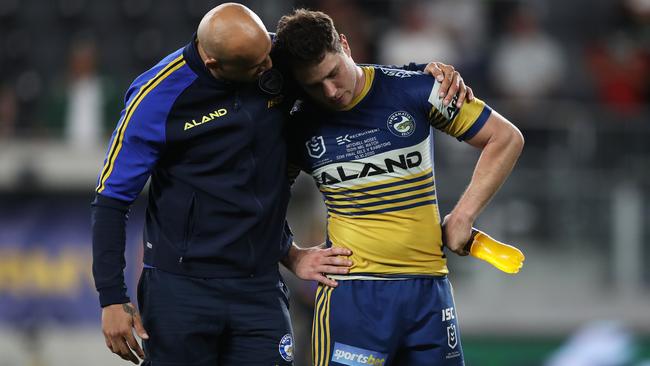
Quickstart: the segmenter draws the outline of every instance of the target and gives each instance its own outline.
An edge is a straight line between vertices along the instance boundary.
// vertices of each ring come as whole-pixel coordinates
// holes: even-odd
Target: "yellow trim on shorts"
[[[312,362],[314,366],[324,366],[329,365],[331,354],[331,346],[329,317],[330,313],[331,294],[334,288],[319,284],[316,294],[313,323],[312,326]]]

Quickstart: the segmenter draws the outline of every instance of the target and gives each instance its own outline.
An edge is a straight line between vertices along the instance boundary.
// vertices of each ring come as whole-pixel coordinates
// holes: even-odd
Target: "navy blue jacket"
[[[193,41],[186,46],[169,55],[154,67],[135,79],[127,92],[121,118],[112,136],[104,165],[98,180],[97,193],[93,206],[93,273],[102,306],[129,301],[124,283],[124,227],[128,208],[151,177],[143,243],[145,264],[178,274],[202,277],[255,277],[277,270],[278,262],[286,253],[292,240],[290,231],[284,222],[289,195],[286,168],[286,149],[283,136],[284,107],[280,90],[281,75],[272,72],[262,79],[267,85],[233,83],[215,79],[204,66]]]

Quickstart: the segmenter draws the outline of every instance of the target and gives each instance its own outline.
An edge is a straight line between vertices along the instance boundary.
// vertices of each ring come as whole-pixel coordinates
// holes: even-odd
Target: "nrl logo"
[[[322,136],[314,136],[305,143],[307,150],[309,156],[313,158],[319,158],[323,156],[326,151],[326,147]]]
[[[449,347],[453,349],[457,346],[458,342],[458,336],[457,338],[456,328],[455,324],[452,324],[447,327],[448,345]]]

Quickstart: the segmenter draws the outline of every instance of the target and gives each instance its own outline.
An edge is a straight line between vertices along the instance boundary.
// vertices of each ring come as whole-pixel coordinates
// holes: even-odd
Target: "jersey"
[[[482,100],[466,101],[460,109],[453,102],[446,107],[438,96],[440,84],[433,77],[421,73],[370,66],[362,66],[365,82],[362,91],[343,111],[327,111],[309,101],[299,102],[294,106],[288,132],[290,163],[311,175],[323,196],[327,211],[327,245],[352,249],[350,275],[369,275],[382,277],[441,276],[449,273],[442,249],[441,221],[437,201],[434,167],[432,156],[433,136],[431,127],[463,140],[473,137],[485,123],[492,111]]]

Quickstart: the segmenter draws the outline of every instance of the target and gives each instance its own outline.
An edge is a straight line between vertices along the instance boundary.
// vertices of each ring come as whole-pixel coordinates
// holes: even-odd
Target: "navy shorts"
[[[450,283],[446,276],[395,280],[339,280],[336,289],[321,285],[317,288],[312,335],[312,353],[314,365],[385,366],[391,365],[446,366],[463,366],[464,362],[457,317]]]
[[[288,291],[277,272],[261,278],[218,279],[210,278],[197,278],[178,275],[151,268],[144,268],[138,286],[138,305],[149,339],[144,341],[145,360],[142,365],[156,366],[161,365],[211,366],[246,365],[293,365],[293,340],[288,308]]]

